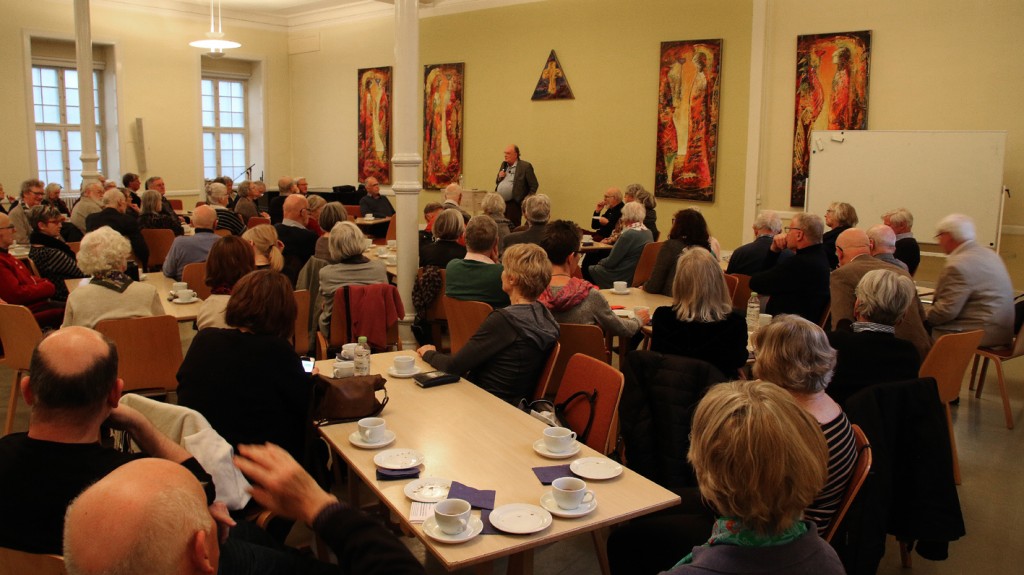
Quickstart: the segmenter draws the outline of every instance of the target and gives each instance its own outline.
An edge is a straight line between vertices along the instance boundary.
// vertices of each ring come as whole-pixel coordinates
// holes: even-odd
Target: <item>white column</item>
[[[412,289],[418,266],[418,196],[422,189],[421,127],[420,123],[422,104],[420,84],[418,0],[395,0],[395,59],[393,116],[394,122],[394,155],[392,159],[392,187],[395,194],[397,218],[398,266],[398,286],[406,311],[405,322],[411,322],[415,314],[412,302]],[[402,330],[404,349],[415,349],[415,343],[409,330]]]
[[[99,157],[96,150],[96,136],[93,75],[93,64],[90,13],[90,0],[74,0],[76,36],[76,63],[78,74],[80,122],[82,145],[81,159],[82,163],[82,180],[88,183],[98,180],[97,164]],[[70,182],[72,187],[78,186],[80,182]]]
[[[767,0],[753,0],[752,5],[752,18],[747,149],[743,220],[743,233],[739,245],[746,243],[750,238],[749,233],[760,207],[765,175],[763,171],[761,159],[766,150],[766,142],[761,141],[765,118],[764,106],[766,101],[767,84],[765,82],[766,75],[768,38],[767,33],[770,20],[770,7]]]

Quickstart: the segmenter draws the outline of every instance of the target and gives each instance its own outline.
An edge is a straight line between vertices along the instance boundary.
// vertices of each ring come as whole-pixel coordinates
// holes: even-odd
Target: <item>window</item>
[[[38,177],[41,181],[61,183],[66,190],[77,189],[81,181],[82,164],[81,159],[82,143],[81,139],[78,76],[77,69],[57,66],[32,66],[32,77]],[[102,173],[103,116],[99,96],[102,90],[100,73],[93,71],[93,90],[96,130],[96,149],[101,158],[99,168]]]
[[[248,134],[246,120],[246,81],[214,78],[204,78],[201,83],[202,99],[204,177],[209,180],[224,174],[233,177],[247,169],[247,146]]]

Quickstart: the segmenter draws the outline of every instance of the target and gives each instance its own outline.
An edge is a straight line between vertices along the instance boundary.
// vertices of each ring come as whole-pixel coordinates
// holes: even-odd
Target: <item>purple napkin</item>
[[[503,533],[493,526],[490,521],[489,517],[491,513],[492,509],[481,509],[481,519],[483,524],[483,528],[481,533],[485,535],[490,534],[498,534]]]
[[[494,508],[496,490],[480,490],[467,486],[456,481],[452,481],[448,495],[448,498],[457,499],[462,499],[468,501],[472,507],[490,510]]]
[[[562,464],[564,465],[545,466],[533,468],[534,473],[543,485],[549,485],[556,479],[561,477],[574,476],[570,469],[570,464]]]
[[[376,476],[377,480],[390,480],[418,478],[420,474],[420,469],[417,467],[396,470],[390,469],[384,469],[378,467],[376,471]]]

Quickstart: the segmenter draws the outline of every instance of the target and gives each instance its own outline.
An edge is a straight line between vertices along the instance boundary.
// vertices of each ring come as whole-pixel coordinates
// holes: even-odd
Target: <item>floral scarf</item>
[[[745,527],[739,520],[721,517],[716,520],[710,539],[701,546],[708,547],[716,545],[733,545],[745,547],[762,547],[784,545],[792,542],[798,539],[808,531],[808,524],[802,521],[796,521],[789,527],[776,535],[762,535]],[[694,560],[692,552],[677,562],[676,566],[688,564]]]
[[[591,291],[598,289],[596,286],[584,280],[577,278],[571,278],[567,284],[556,291],[549,287],[538,297],[538,301],[554,313],[563,312],[572,309],[584,301]]]

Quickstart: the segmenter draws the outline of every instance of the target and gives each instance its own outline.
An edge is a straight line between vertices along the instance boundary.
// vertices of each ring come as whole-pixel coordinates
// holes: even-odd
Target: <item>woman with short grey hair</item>
[[[481,208],[485,214],[492,218],[498,226],[498,241],[500,246],[506,234],[507,235],[512,231],[512,222],[505,217],[506,203],[499,194],[493,191],[486,194],[481,202]]]
[[[249,181],[247,180],[240,183],[236,186],[237,196],[237,200],[234,206],[234,212],[239,216],[241,220],[247,224],[250,218],[255,217],[261,217],[269,219],[269,215],[265,212],[259,212],[258,208],[255,202],[262,196],[266,185],[258,181]]]
[[[380,260],[371,260],[362,254],[367,243],[362,232],[353,222],[346,221],[336,223],[329,233],[329,248],[332,261],[338,262],[322,268],[319,273],[319,296],[322,300],[322,310],[319,320],[320,329],[325,335],[329,333],[335,293],[339,288],[349,285],[369,285],[388,282],[386,267]]]
[[[643,223],[646,213],[645,207],[637,202],[631,202],[624,205],[620,220],[623,224],[623,232],[615,243],[609,255],[587,269],[585,273],[589,273],[589,279],[602,289],[607,289],[612,287],[615,281],[622,281],[631,282],[637,264],[646,244],[653,242],[653,234]]]
[[[336,263],[330,253],[329,245],[330,237],[329,233],[337,223],[341,222],[348,221],[348,212],[344,205],[339,202],[329,202],[321,209],[318,220],[320,227],[325,232],[317,241],[314,256],[328,262]]]
[[[175,236],[180,236],[184,234],[184,230],[180,223],[176,217],[172,217],[162,211],[162,200],[163,196],[157,191],[153,190],[147,190],[142,194],[141,201],[141,214],[139,218],[139,225],[140,229],[169,229],[173,231]]]
[[[445,268],[450,260],[465,258],[466,248],[460,242],[465,230],[465,221],[460,211],[450,207],[437,216],[433,225],[433,242],[421,245],[419,253],[419,267],[434,266],[441,268]]]

